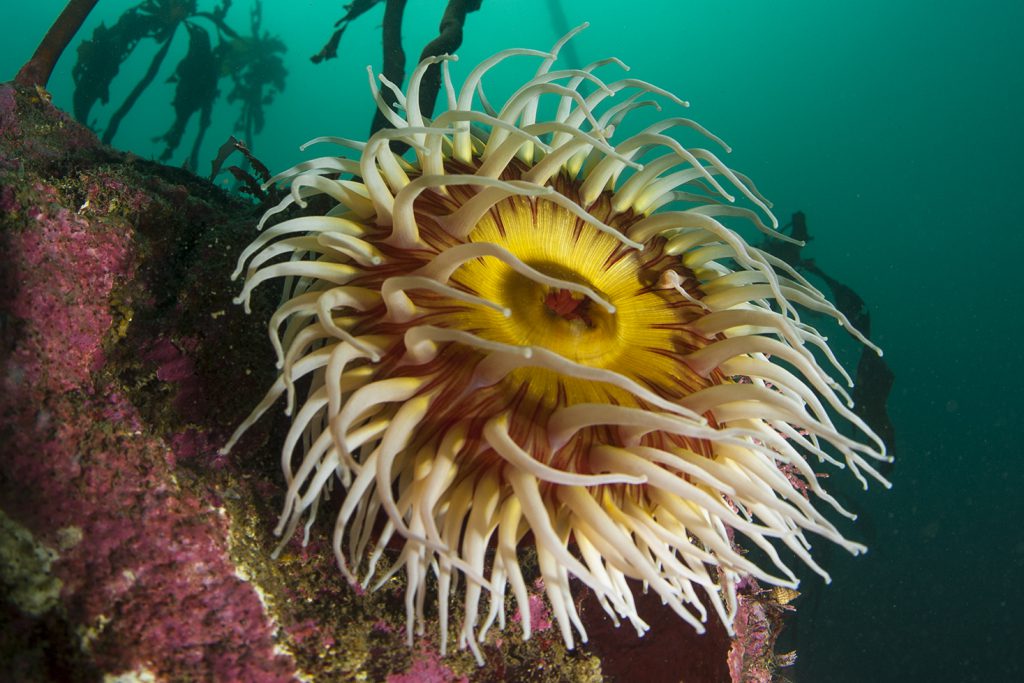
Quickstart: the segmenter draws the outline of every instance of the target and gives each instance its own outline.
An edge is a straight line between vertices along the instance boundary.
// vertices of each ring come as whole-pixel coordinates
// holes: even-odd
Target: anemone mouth
[[[467,242],[499,246],[527,267],[519,270],[497,256],[486,256],[466,262],[451,275],[451,283],[463,291],[497,304],[499,309],[465,306],[437,318],[439,324],[469,331],[491,341],[517,346],[544,348],[573,362],[610,370],[657,385],[666,385],[667,378],[678,373],[677,355],[702,345],[702,338],[685,332],[685,323],[699,315],[700,306],[659,285],[665,268],[673,268],[680,280],[696,281],[682,264],[669,264],[663,252],[664,240],[656,237],[642,252],[591,226],[568,210],[539,198],[509,198],[493,206],[468,235]],[[620,228],[636,221],[636,217],[597,212],[591,207],[591,213],[607,224]],[[668,357],[669,363],[658,362],[658,355]],[[572,197],[568,188],[563,188],[562,196]],[[694,296],[702,296],[694,286]]]
[[[332,543],[345,578],[377,588],[396,571],[406,570],[407,639],[424,629],[427,588],[436,593],[442,650],[446,649],[450,599],[462,575],[460,644],[482,661],[479,647],[492,623],[504,626],[504,597],[511,588],[529,638],[529,602],[517,550],[529,537],[565,644],[587,636],[573,604],[570,575],[586,585],[616,622],[623,617],[645,632],[627,578],[641,581],[699,632],[711,609],[730,632],[741,576],[792,588],[797,579],[775,547],[785,548],[827,578],[809,553],[808,531],[857,553],[864,547],[847,540],[811,503],[812,497],[850,516],[821,486],[810,459],[884,480],[870,464],[887,458],[879,439],[852,411],[845,393],[818,362],[814,348],[848,381],[820,333],[800,318],[800,307],[830,315],[868,343],[812,285],[783,263],[748,244],[722,221],[742,219],[779,238],[768,204],[750,182],[704,148],[686,148],[666,131],[685,128],[710,141],[722,142],[688,118],[668,118],[613,144],[614,130],[631,111],[656,99],[685,103],[655,86],[628,78],[607,84],[593,74],[612,59],[579,69],[551,70],[565,37],[551,53],[511,49],[480,64],[457,92],[444,57],[419,64],[406,93],[385,82],[399,106],[390,107],[370,80],[379,107],[394,127],[362,143],[332,138],[352,153],[308,161],[274,179],[291,181],[291,195],[261,221],[314,195],[326,194],[337,203],[326,215],[292,218],[267,229],[241,255],[237,273],[246,272],[240,303],[264,280],[284,278],[284,297],[268,326],[282,374],[226,447],[283,395],[293,418],[281,452],[287,492],[278,531],[285,543],[305,520],[306,537],[326,492],[336,480],[343,489]],[[497,111],[485,103],[480,83],[487,70],[506,58],[540,57],[542,68]],[[441,61],[449,108],[430,121],[418,111],[418,86],[427,68]],[[403,548],[388,572],[374,580],[384,548],[399,537]],[[743,557],[737,537],[764,550],[764,567]],[[556,112],[550,121],[537,121],[540,98],[554,99]],[[397,138],[411,146],[415,158],[398,157],[388,147]],[[838,416],[865,439],[848,437],[835,423]],[[310,387],[299,400],[295,383],[304,377]],[[484,111],[473,107],[478,90]]]

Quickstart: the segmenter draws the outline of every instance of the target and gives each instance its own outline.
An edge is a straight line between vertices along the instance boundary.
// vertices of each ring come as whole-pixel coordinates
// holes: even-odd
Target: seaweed
[[[198,131],[187,166],[193,169],[197,166],[196,159],[205,131],[209,126],[213,104],[219,93],[217,86],[219,74],[218,62],[207,32],[194,24],[188,23],[189,45],[187,54],[178,65],[173,76],[168,81],[177,81],[173,105],[175,112],[175,119],[170,129],[162,135],[153,138],[154,142],[163,142],[166,146],[160,157],[160,162],[167,162],[179,144],[185,128],[192,116],[198,112],[200,116]]]
[[[323,48],[310,58],[313,63],[317,63],[337,57],[337,49],[344,32],[352,21],[384,0],[357,0],[344,6],[347,13],[334,24],[335,30]],[[400,3],[404,6],[404,0]]]
[[[280,196],[281,192],[271,187],[264,188],[263,184],[269,182],[271,175],[267,168],[251,151],[242,140],[232,136],[222,144],[212,164],[212,169],[209,177],[212,181],[222,169],[231,174],[237,182],[237,191],[242,194],[246,194],[262,203],[267,203]],[[236,150],[245,158],[245,164],[252,167],[255,172],[255,176],[246,168],[235,165],[224,167],[223,165]]]
[[[233,78],[233,87],[226,97],[229,103],[240,102],[241,108],[234,129],[245,140],[250,142],[262,131],[265,121],[264,107],[272,103],[276,93],[283,92],[287,75],[282,56],[288,48],[280,38],[261,31],[262,25],[262,4],[254,3],[250,16],[250,36],[237,36],[222,44],[222,68]]]
[[[103,130],[102,141],[108,144],[112,142],[122,122],[159,73],[176,37],[184,30],[188,37],[188,50],[167,81],[176,83],[173,101],[175,120],[165,133],[153,139],[166,145],[159,160],[168,161],[179,145],[189,121],[199,114],[198,132],[185,166],[194,170],[198,163],[198,151],[211,118],[213,107],[220,96],[219,81],[226,76],[234,82],[227,96],[229,104],[239,103],[242,108],[234,128],[249,141],[262,129],[264,120],[263,107],[273,101],[274,93],[284,90],[287,73],[281,56],[287,49],[282,40],[261,31],[262,7],[257,1],[250,16],[251,35],[243,36],[225,21],[232,0],[223,0],[211,11],[200,11],[197,0],[145,0],[124,12],[112,26],[101,24],[78,48],[78,58],[72,73],[75,86],[73,107],[76,118],[97,130],[101,127],[90,117],[96,102],[110,102],[110,86],[142,41],[151,40],[160,45],[145,73],[113,113]]]
[[[88,15],[98,0],[70,0],[42,40],[30,60],[24,64],[15,77],[15,82],[22,86],[36,86],[45,88],[56,64],[73,37],[77,34]]]
[[[73,110],[77,119],[95,129],[97,124],[88,120],[95,102],[109,103],[109,86],[119,73],[121,67],[143,39],[154,39],[161,47],[143,78],[119,109],[114,118],[119,121],[156,74],[169,49],[174,36],[180,26],[196,9],[196,0],[146,0],[139,5],[126,10],[112,27],[102,23],[94,31],[91,39],[82,41],[78,48],[78,59],[72,71],[75,88],[73,99]],[[112,125],[108,127],[109,137],[113,137],[117,124],[112,121]]]
[[[336,29],[324,47],[310,59],[315,63],[336,58],[340,39],[351,22],[381,2],[386,3],[382,34],[384,64],[382,72],[383,77],[394,83],[403,83],[405,55],[402,47],[401,27],[407,0],[356,0],[345,6],[346,14],[334,24]],[[438,36],[426,45],[420,55],[419,62],[427,58],[454,53],[462,43],[464,27],[467,15],[480,9],[483,0],[449,0],[440,23]],[[427,117],[432,115],[441,81],[439,65],[433,64],[427,70],[420,86],[420,111]],[[371,125],[371,134],[390,125],[378,109]]]

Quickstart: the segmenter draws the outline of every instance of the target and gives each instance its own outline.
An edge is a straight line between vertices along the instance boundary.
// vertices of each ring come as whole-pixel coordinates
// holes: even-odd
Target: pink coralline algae
[[[162,338],[157,341],[143,357],[147,360],[158,364],[156,375],[159,380],[166,382],[182,382],[195,377],[194,361],[180,350],[168,339]]]
[[[728,658],[729,671],[732,683],[771,683],[776,680],[775,673],[778,668],[792,665],[796,658],[795,652],[778,656],[773,649],[781,628],[783,612],[794,610],[791,605],[779,603],[773,596],[773,591],[761,589],[755,580],[747,578],[740,585],[739,604],[734,623],[735,637],[729,651]]]
[[[729,654],[729,667],[732,680],[736,683],[771,683],[771,673],[767,668],[750,665],[765,656],[765,650],[769,647],[770,625],[763,605],[759,601],[745,599],[739,609],[734,624],[736,637]]]
[[[228,554],[229,520],[224,510],[213,507],[202,490],[185,487],[174,467],[174,449],[193,450],[207,445],[183,444],[152,421],[155,414],[178,420],[173,407],[141,409],[121,378],[146,369],[137,361],[115,362],[133,344],[145,345],[116,324],[132,301],[148,300],[147,280],[139,277],[146,258],[138,225],[110,209],[139,202],[140,194],[126,183],[107,183],[103,173],[88,172],[96,157],[60,151],[55,131],[74,125],[68,136],[80,141],[91,137],[31,93],[0,85],[0,185],[6,188],[0,226],[3,252],[0,352],[0,507],[42,543],[59,551],[49,570],[62,585],[59,604],[40,621],[4,608],[0,649],[5,680],[95,680],[106,674],[149,671],[161,681],[293,681],[294,661],[275,650],[275,628],[253,586],[240,577]],[[64,175],[51,175],[51,164],[63,153],[63,165],[82,167],[82,194],[70,189]],[[192,375],[188,362],[178,358],[157,373],[182,385]],[[93,183],[113,202],[87,210],[78,204]],[[5,134],[16,127],[25,135],[24,145]],[[96,156],[106,159],[113,153],[95,146]],[[192,442],[209,438],[197,427]],[[7,628],[12,623],[28,625],[23,629]],[[15,157],[19,171],[10,172]]]
[[[197,372],[193,355],[195,348],[194,340],[183,339],[177,345],[167,338],[159,338],[142,353],[143,360],[156,365],[156,379],[167,385],[173,392],[172,405],[180,416],[189,421],[201,420],[201,395],[203,390],[200,377]],[[212,446],[201,432],[188,428],[174,437],[191,451],[201,451],[214,456],[219,446]]]
[[[21,485],[23,493],[4,491],[4,509],[23,511],[22,519],[46,537],[48,530],[77,529],[82,541],[63,552],[54,569],[64,586],[62,596],[68,619],[91,631],[87,646],[98,668],[114,673],[143,667],[165,675],[210,673],[215,680],[290,680],[288,659],[274,655],[262,605],[253,589],[236,576],[225,551],[226,522],[217,510],[176,487],[161,440],[129,429],[142,421],[120,397],[114,394],[77,401],[50,401],[55,429],[36,429],[31,411],[3,402],[6,415],[16,412],[17,423],[6,422],[5,428],[15,428],[4,470],[7,476]],[[113,409],[122,416],[116,423],[107,419]]]
[[[530,616],[530,625],[531,633],[536,633],[548,630],[552,627],[551,615],[546,602],[543,597],[544,587],[543,579],[539,578],[535,581],[533,588],[534,590],[529,594],[528,601]],[[510,619],[514,623],[520,623],[522,620],[522,614],[520,610],[516,610]]]
[[[168,440],[175,461],[171,464],[187,461],[194,458],[205,458],[210,464],[218,467],[224,465],[224,458],[218,453],[221,443],[202,430],[196,429],[185,429],[171,435]]]
[[[98,229],[60,204],[55,188],[37,184],[34,188],[35,203],[22,209],[36,229],[9,236],[8,253],[17,259],[19,284],[8,304],[10,313],[26,323],[25,335],[32,341],[18,348],[14,362],[28,384],[58,391],[67,391],[82,386],[103,363],[101,342],[112,321],[108,299],[117,280],[131,278],[133,268],[128,255],[129,237],[111,229]]]
[[[403,673],[389,674],[386,679],[387,683],[468,683],[469,679],[465,676],[457,676],[441,659],[434,648],[422,641],[413,657],[413,662],[409,669]]]

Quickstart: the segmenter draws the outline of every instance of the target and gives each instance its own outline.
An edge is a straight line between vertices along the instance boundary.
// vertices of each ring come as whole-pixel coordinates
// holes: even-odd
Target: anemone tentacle
[[[457,89],[447,56],[427,59],[412,72],[407,90],[371,74],[371,95],[391,126],[364,142],[324,137],[309,142],[340,145],[343,154],[304,161],[270,180],[290,183],[291,193],[260,222],[261,233],[241,255],[234,276],[246,278],[237,300],[248,308],[252,289],[271,279],[283,279],[283,299],[267,326],[281,375],[224,449],[283,396],[293,420],[280,454],[288,490],[277,530],[284,544],[305,520],[304,538],[329,486],[341,489],[332,545],[344,577],[374,588],[404,568],[408,641],[423,631],[428,591],[436,595],[442,652],[447,646],[450,602],[460,595],[463,609],[456,642],[482,661],[479,644],[495,621],[503,628],[505,596],[509,588],[522,614],[523,638],[530,637],[529,601],[520,559],[522,544],[533,543],[549,603],[568,648],[587,634],[574,605],[570,576],[588,587],[614,621],[629,620],[641,635],[649,627],[637,612],[630,580],[641,581],[699,632],[712,611],[731,634],[738,581],[746,575],[789,588],[798,583],[777,545],[828,579],[809,553],[808,532],[857,554],[865,547],[847,540],[814,505],[815,499],[852,518],[822,486],[811,461],[849,469],[866,485],[864,473],[889,486],[872,464],[888,460],[882,441],[853,411],[847,394],[817,358],[851,382],[820,332],[800,319],[800,309],[829,316],[864,344],[870,344],[822,294],[790,266],[746,242],[728,221],[743,221],[762,234],[785,240],[767,201],[749,180],[705,148],[683,145],[683,132],[730,151],[728,144],[691,119],[673,115],[617,141],[639,107],[688,107],[679,97],[642,80],[605,78],[604,71],[626,66],[613,57],[576,69],[553,69],[568,35],[550,51],[506,50],[479,64]],[[497,63],[540,58],[536,73],[497,108],[483,95],[483,80]],[[419,109],[419,87],[428,65],[440,63],[447,108],[431,120]],[[317,196],[334,203],[326,215],[291,217],[264,230],[267,219]],[[390,540],[402,548],[383,576],[376,571]],[[747,560],[736,544],[760,547],[768,566]],[[409,146],[408,157],[391,151],[396,140]]]

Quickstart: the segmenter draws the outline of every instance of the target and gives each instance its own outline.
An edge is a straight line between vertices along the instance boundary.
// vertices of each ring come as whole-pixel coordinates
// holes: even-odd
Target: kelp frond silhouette
[[[197,0],[146,0],[125,11],[113,26],[99,25],[90,38],[79,45],[77,62],[72,73],[75,86],[73,105],[75,116],[95,129],[100,127],[90,116],[96,103],[109,103],[110,85],[141,41],[153,40],[160,46],[142,77],[111,116],[103,130],[102,141],[111,144],[121,124],[141,95],[158,75],[175,39],[183,26],[189,41],[187,52],[167,81],[176,83],[174,99],[175,120],[167,132],[153,139],[166,144],[159,160],[168,161],[179,145],[185,129],[194,114],[199,113],[199,130],[186,166],[195,169],[204,132],[209,125],[213,107],[221,93],[217,85],[222,77],[229,77],[234,82],[227,101],[241,103],[242,111],[236,123],[236,132],[246,135],[249,144],[262,127],[264,106],[272,101],[274,93],[283,90],[286,74],[281,55],[287,50],[282,40],[259,31],[262,14],[260,2],[255,3],[250,18],[251,36],[243,36],[228,25],[225,18],[231,6],[231,0],[223,0],[211,11],[200,11]]]

